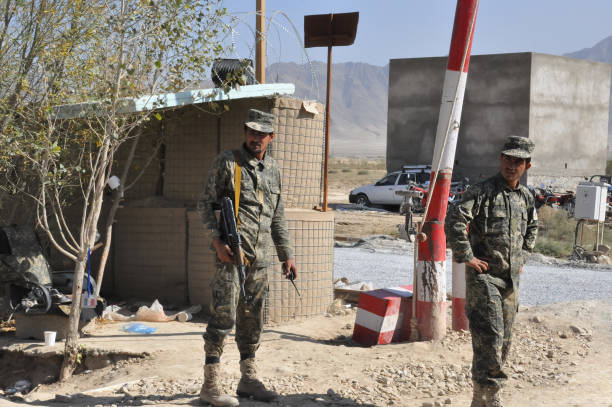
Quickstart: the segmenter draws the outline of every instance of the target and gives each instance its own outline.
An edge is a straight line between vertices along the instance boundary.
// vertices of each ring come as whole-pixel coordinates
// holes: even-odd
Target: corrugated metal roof
[[[296,91],[293,83],[276,83],[274,84],[264,84],[241,86],[239,90],[233,89],[226,93],[220,88],[203,89],[158,95],[149,95],[138,98],[126,98],[121,101],[120,113],[130,113],[178,107],[179,106],[237,99],[261,97],[276,95],[291,95]],[[83,117],[92,114],[96,114],[103,102],[96,101],[76,104],[54,106],[54,111],[57,118],[64,119]]]

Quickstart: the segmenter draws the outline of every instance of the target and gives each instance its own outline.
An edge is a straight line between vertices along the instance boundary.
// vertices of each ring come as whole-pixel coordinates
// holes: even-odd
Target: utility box
[[[578,185],[575,200],[575,208],[574,217],[578,219],[583,219],[594,220],[600,222],[604,222],[606,213],[607,189],[608,184],[603,183],[583,182]]]

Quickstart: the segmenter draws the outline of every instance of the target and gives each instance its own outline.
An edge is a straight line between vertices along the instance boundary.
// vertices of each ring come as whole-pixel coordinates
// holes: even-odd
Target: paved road
[[[565,267],[536,264],[527,264],[521,279],[520,291],[521,305],[539,305],[579,300],[598,299],[612,301],[612,271]],[[408,251],[404,254],[371,252],[360,248],[340,248],[336,247],[334,253],[334,278],[346,277],[352,282],[357,281],[372,282],[374,288],[411,284],[413,280],[412,274],[413,260],[412,253]],[[447,262],[447,293],[452,291],[452,283],[450,262]]]

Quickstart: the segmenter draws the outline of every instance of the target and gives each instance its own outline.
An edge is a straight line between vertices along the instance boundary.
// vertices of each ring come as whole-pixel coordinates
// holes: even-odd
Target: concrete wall
[[[539,180],[561,178],[575,180],[579,177],[601,172],[605,169],[610,75],[610,65],[534,53],[518,53],[513,54],[478,55],[471,58],[459,135],[454,172],[457,177],[468,177],[474,182],[487,177],[499,170],[498,155],[505,136],[512,134],[533,138],[537,145],[531,173]],[[446,57],[390,60],[387,160],[388,171],[399,169],[404,164],[431,164],[446,63]]]
[[[529,98],[531,53],[519,53],[517,54],[505,54],[474,56],[470,63],[455,162],[455,174],[460,177],[468,177],[474,182],[488,177],[499,171],[499,152],[506,137],[511,134],[529,137]]]
[[[404,164],[430,164],[432,159],[437,121],[440,105],[446,62],[446,58],[419,58],[415,59],[394,59],[390,61],[389,74],[389,94],[387,128],[387,169],[391,171],[399,169]]]
[[[529,121],[529,135],[536,143],[533,159],[534,165],[530,171],[530,175],[549,175],[561,177],[587,176],[594,174],[604,174],[606,166],[610,77],[610,65],[602,63],[541,54],[533,54],[531,77],[531,103]]]

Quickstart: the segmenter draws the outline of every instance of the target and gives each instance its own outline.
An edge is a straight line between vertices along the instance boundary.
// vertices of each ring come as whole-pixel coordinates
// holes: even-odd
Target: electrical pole
[[[257,8],[256,17],[256,81],[260,84],[264,84],[266,80],[265,75],[266,77],[265,69],[266,65],[265,61],[266,57],[266,38],[265,15],[265,0],[256,0],[256,10]]]

